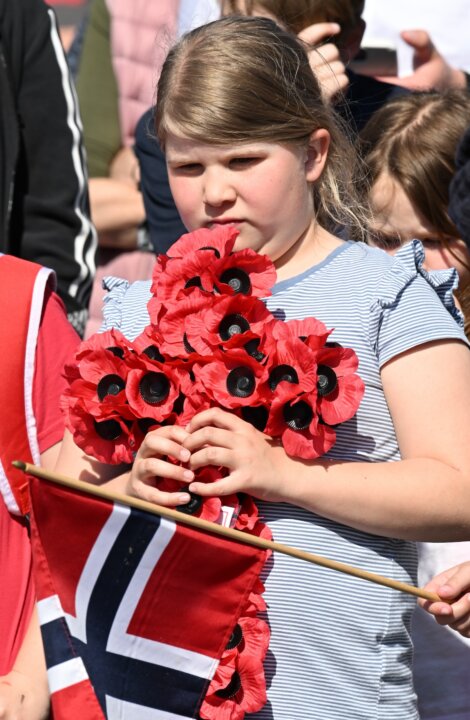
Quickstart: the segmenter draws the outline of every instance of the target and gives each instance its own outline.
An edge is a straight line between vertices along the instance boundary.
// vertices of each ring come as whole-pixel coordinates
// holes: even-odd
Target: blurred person
[[[70,361],[80,339],[67,320],[63,303],[54,292],[55,280],[51,270],[18,258],[0,254],[0,342],[3,350],[0,362],[0,393],[3,402],[0,408],[0,588],[0,716],[9,720],[44,720],[48,715],[48,694],[45,662],[35,604],[35,596],[28,526],[29,501],[26,476],[11,465],[17,459],[40,464],[47,469],[54,469],[64,431],[64,422],[58,401],[65,388],[65,379],[62,374],[64,364]]]
[[[65,303],[69,319],[79,331],[83,333],[95,267],[96,235],[89,216],[87,177],[82,144],[81,124],[75,94],[60,41],[54,12],[41,0],[0,0],[0,99],[0,142],[2,146],[0,205],[0,250],[53,268],[57,274],[59,294]]]

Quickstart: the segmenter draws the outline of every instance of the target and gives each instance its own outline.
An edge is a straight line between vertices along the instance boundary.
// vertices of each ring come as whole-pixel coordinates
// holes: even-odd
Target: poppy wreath
[[[229,226],[186,233],[164,254],[156,259],[148,308],[150,323],[133,342],[114,329],[95,335],[80,345],[73,363],[65,368],[68,386],[61,400],[67,428],[72,432],[76,444],[88,454],[107,464],[131,463],[147,432],[169,424],[186,426],[195,414],[215,406],[235,413],[259,430],[280,441],[288,455],[306,460],[316,459],[331,450],[336,440],[335,426],[354,417],[364,392],[364,383],[357,374],[358,360],[354,351],[328,340],[331,330],[314,318],[285,321],[274,318],[262,300],[270,295],[277,276],[272,260],[249,249],[233,251],[238,231]],[[269,643],[269,625],[257,615],[266,610],[260,581],[242,612],[200,708],[200,718],[207,720],[241,720],[246,713],[256,712],[267,702],[263,663]],[[205,498],[190,493],[191,500],[177,509],[219,523],[228,515],[232,527],[270,539],[270,529],[259,519],[256,503],[247,495],[224,497],[224,507],[219,497]],[[196,480],[209,483],[226,475],[224,467],[207,467],[196,472]],[[156,478],[156,487],[166,491],[181,490],[181,484],[167,478]]]

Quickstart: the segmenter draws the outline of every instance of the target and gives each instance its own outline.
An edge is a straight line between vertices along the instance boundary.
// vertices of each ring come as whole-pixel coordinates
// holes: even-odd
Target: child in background
[[[447,269],[456,267],[460,283],[456,294],[464,313],[467,336],[470,328],[470,253],[467,245],[448,213],[449,187],[456,168],[455,158],[458,144],[470,121],[470,98],[466,92],[452,91],[443,94],[425,93],[406,96],[396,99],[378,111],[363,131],[362,138],[368,171],[366,192],[369,196],[374,217],[373,242],[394,255],[402,245],[414,239],[420,239],[424,248],[423,265],[431,274],[437,286],[451,293],[453,283]],[[422,611],[418,610],[413,621],[412,636],[415,647],[413,669],[421,719],[445,720],[461,718],[470,708],[470,646],[451,633],[439,630]],[[419,584],[425,585],[434,576],[450,566],[470,557],[470,542],[460,543],[420,543],[418,547],[419,561]],[[449,625],[454,620],[446,605],[447,614],[443,618]],[[465,604],[464,598],[456,608],[459,614]]]
[[[172,194],[188,230],[234,225],[240,232],[234,249],[250,248],[270,256],[276,266],[279,279],[266,303],[276,316],[286,319],[316,317],[334,329],[329,339],[355,349],[366,393],[355,418],[338,426],[336,444],[326,456],[316,461],[296,461],[247,422],[218,408],[197,414],[188,427],[166,426],[147,434],[129,471],[111,481],[115,487],[156,503],[174,506],[190,501],[187,492],[165,493],[154,487],[156,476],[171,477],[187,484],[189,490],[204,496],[246,492],[258,499],[261,515],[277,540],[409,582],[416,580],[415,540],[458,540],[470,532],[470,451],[466,437],[470,418],[470,359],[464,335],[418,268],[413,245],[399,260],[363,243],[343,239],[346,233],[365,236],[366,215],[356,200],[352,179],[354,156],[323,99],[301,43],[273,22],[263,18],[226,18],[191,32],[168,54],[158,87],[157,132],[166,155]],[[271,641],[267,658],[268,704],[251,718],[293,720],[418,718],[412,684],[409,627],[414,601],[411,597],[276,555],[265,578]],[[149,322],[147,310],[151,281],[130,285],[116,280],[106,303],[104,328],[117,327],[129,338],[135,338]],[[107,481],[116,469],[100,465],[77,448],[67,432],[56,470],[98,482]],[[207,485],[194,482],[193,470],[212,464],[229,469],[228,477]],[[187,469],[166,461],[168,455],[184,460]]]
[[[393,253],[403,244],[413,239],[422,240],[425,256],[424,266],[430,271],[455,267],[459,275],[459,287],[456,294],[465,317],[467,334],[470,321],[470,250],[448,213],[449,187],[456,169],[455,160],[458,144],[470,122],[470,96],[465,91],[420,93],[396,98],[378,111],[360,134],[367,171],[366,190],[374,216],[373,243]]]

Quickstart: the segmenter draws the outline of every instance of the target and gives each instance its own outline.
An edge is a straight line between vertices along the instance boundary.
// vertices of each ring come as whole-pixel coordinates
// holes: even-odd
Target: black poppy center
[[[232,676],[231,680],[227,686],[216,691],[215,695],[224,699],[230,699],[234,697],[238,693],[241,688],[241,684],[240,675],[235,671]]]
[[[115,374],[109,374],[102,377],[97,386],[97,395],[101,401],[108,396],[115,396],[119,394],[125,387],[125,383],[123,379],[119,376]]]
[[[124,351],[122,348],[115,346],[112,346],[105,349],[110,352],[114,355],[122,359],[124,358]]]
[[[250,329],[250,326],[247,320],[240,314],[232,314],[224,317],[220,323],[218,331],[221,339],[225,341],[229,340],[232,336],[243,333]]]
[[[237,367],[230,372],[227,378],[226,384],[229,394],[236,397],[245,398],[253,394],[256,385],[254,373],[249,367]]]
[[[288,382],[292,384],[298,384],[299,380],[296,370],[291,366],[286,364],[282,364],[272,369],[270,373],[268,382],[270,387],[273,392],[280,382],[284,381]]]
[[[232,649],[239,646],[242,641],[243,637],[243,633],[241,628],[239,624],[237,623],[230,637],[226,646],[226,650]]]
[[[200,508],[203,502],[203,498],[201,496],[189,491],[190,499],[187,503],[180,505],[176,506],[176,510],[177,510],[185,514],[192,515],[196,513]]]
[[[95,420],[93,421],[95,430],[101,438],[109,441],[113,441],[118,439],[122,433],[122,429],[120,424],[117,420],[112,419],[99,422]]]
[[[247,353],[252,357],[259,362],[265,359],[265,355],[259,350],[260,338],[254,338],[246,343],[245,343],[244,347]]]
[[[184,288],[186,289],[192,287],[197,287],[202,289],[202,284],[201,280],[199,276],[195,276],[187,281],[185,284]]]
[[[148,347],[144,349],[143,353],[152,360],[154,360],[160,362],[164,362],[164,358],[157,347],[154,345],[149,345]]]
[[[143,400],[148,404],[155,405],[163,402],[168,397],[170,389],[170,384],[166,376],[163,373],[151,372],[143,376],[139,384],[139,392]]]
[[[308,403],[304,401],[300,401],[294,404],[287,403],[283,408],[283,414],[286,424],[292,429],[296,431],[301,431],[308,428],[313,418],[313,413],[312,409]]]
[[[323,365],[319,365],[317,371],[317,386],[318,394],[322,397],[327,396],[336,389],[337,385],[337,377],[335,372],[328,366]]]
[[[251,289],[251,282],[247,272],[235,267],[226,269],[220,276],[220,282],[227,284],[231,287],[235,294],[248,294]]]
[[[243,407],[241,412],[243,419],[251,424],[258,430],[262,433],[265,429],[267,424],[269,413],[267,408],[263,406],[256,406],[252,407]]]

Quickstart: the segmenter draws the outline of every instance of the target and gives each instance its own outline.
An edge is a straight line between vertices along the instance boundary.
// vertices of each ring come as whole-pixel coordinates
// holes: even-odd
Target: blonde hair
[[[163,67],[158,86],[158,100],[155,119],[158,138],[164,149],[166,134],[170,132],[199,142],[220,145],[240,144],[261,141],[283,144],[307,145],[311,134],[320,127],[326,129],[331,137],[330,148],[323,173],[313,187],[316,219],[331,232],[345,226],[355,238],[364,236],[368,215],[359,203],[353,184],[357,156],[330,109],[323,103],[320,88],[301,44],[294,35],[265,18],[233,16],[197,28],[183,38],[170,52]]]
[[[449,238],[460,239],[460,234],[448,214],[449,186],[456,169],[455,158],[458,144],[470,121],[470,95],[465,91],[451,90],[444,93],[431,92],[403,95],[392,100],[376,112],[361,133],[361,145],[367,171],[362,189],[364,195],[368,195],[380,175],[384,173],[397,182],[416,209],[435,231],[435,240],[439,240],[448,250],[450,254],[454,254],[448,243]],[[464,298],[463,293],[459,296],[466,319],[466,329],[468,333],[470,321],[470,292]]]
[[[342,45],[342,39],[347,37],[350,31],[356,28],[360,20],[364,6],[364,0],[245,0],[240,7],[240,0],[223,0],[222,5],[223,15],[240,13],[242,8],[242,13],[250,16],[260,11],[265,11],[275,18],[286,28],[296,34],[312,24],[323,22],[337,22],[342,28],[341,34],[332,38],[332,42]]]

